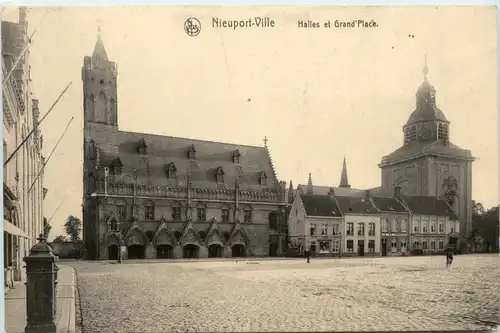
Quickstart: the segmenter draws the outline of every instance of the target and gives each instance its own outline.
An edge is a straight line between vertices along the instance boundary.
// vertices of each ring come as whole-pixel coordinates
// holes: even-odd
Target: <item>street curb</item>
[[[78,333],[82,333],[84,332],[83,327],[83,323],[82,310],[80,294],[80,287],[78,284],[78,271],[74,268],[75,274],[74,278],[75,286],[75,332]]]

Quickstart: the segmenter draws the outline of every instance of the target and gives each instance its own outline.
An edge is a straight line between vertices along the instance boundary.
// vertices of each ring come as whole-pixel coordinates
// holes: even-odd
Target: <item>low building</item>
[[[297,249],[296,253],[303,256],[305,250],[310,250],[311,257],[320,256],[332,257],[340,255],[340,251],[342,223],[342,216],[335,200],[332,196],[328,195],[314,194],[304,194],[297,190],[288,218],[288,235],[291,248]]]
[[[438,254],[449,248],[455,251],[458,249],[458,242],[460,230],[460,223],[452,208],[448,204],[446,200],[430,196],[421,196],[401,195],[402,200],[411,213],[411,222],[410,239],[412,251],[416,253],[429,254]]]
[[[408,247],[410,212],[399,198],[401,193],[397,192],[394,197],[370,196],[370,199],[379,212],[381,223],[381,256],[399,256],[408,254]],[[401,190],[398,187],[396,191]]]

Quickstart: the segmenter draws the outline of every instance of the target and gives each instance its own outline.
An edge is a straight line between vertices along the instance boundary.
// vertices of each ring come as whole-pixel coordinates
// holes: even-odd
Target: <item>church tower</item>
[[[95,190],[96,180],[104,175],[99,174],[99,148],[94,141],[98,138],[105,137],[110,134],[118,131],[117,114],[117,67],[114,62],[109,61],[99,29],[97,38],[92,57],[84,56],[84,64],[82,68],[83,94],[83,140],[83,213],[83,235],[88,259],[96,259],[99,251],[96,239],[98,235],[99,203],[92,195]]]
[[[416,105],[407,122],[403,127],[403,145],[391,154],[383,157],[380,165],[382,182],[381,190],[388,194],[393,193],[393,187],[400,186],[402,193],[408,195],[444,197],[460,219],[460,233],[465,236],[471,233],[472,213],[472,163],[475,159],[469,150],[462,149],[450,142],[450,123],[436,104],[436,89],[429,83],[427,63],[423,71],[424,77],[423,82],[416,92]]]
[[[340,182],[339,187],[346,188],[350,188],[351,186],[349,185],[347,171],[346,158],[344,155],[343,165],[342,169],[341,178]]]

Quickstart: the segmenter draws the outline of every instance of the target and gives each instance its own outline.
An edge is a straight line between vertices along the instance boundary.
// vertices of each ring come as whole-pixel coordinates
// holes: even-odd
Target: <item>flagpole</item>
[[[10,160],[14,157],[19,150],[34,132],[53,109],[63,95],[67,90],[72,83],[71,81],[68,85],[59,96],[47,112],[42,118],[34,127],[32,130],[21,143],[14,151],[4,162],[4,168]]]
[[[51,157],[55,151],[58,145],[61,141],[69,127],[74,118],[75,117],[72,117],[58,141],[51,152],[49,156],[43,165],[37,176],[33,182],[31,186],[27,192],[27,194],[29,194],[38,179],[44,170],[44,169]]]

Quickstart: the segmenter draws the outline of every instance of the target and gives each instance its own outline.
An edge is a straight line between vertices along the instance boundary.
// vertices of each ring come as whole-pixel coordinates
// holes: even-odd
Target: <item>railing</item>
[[[176,187],[145,185],[137,185],[137,196],[167,197],[172,198],[187,198],[187,187]],[[282,202],[285,194],[274,190],[266,190],[264,191],[239,191],[239,201]],[[234,189],[207,189],[193,188],[191,194],[193,199],[202,199],[223,200],[234,201],[236,193]],[[129,183],[112,183],[108,182],[106,191],[108,195],[117,195],[132,196],[134,192],[134,185]],[[105,190],[104,181],[97,181],[97,193],[104,194]]]

